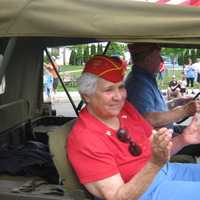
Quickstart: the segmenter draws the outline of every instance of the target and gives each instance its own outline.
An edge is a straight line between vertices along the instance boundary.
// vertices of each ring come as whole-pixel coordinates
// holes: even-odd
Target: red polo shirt
[[[134,156],[129,153],[128,148],[129,144],[121,142],[116,136],[116,131],[106,125],[97,119],[87,111],[86,107],[81,111],[80,116],[75,125],[68,139],[67,147],[69,160],[70,160],[80,180],[80,182],[84,184],[98,181],[109,177],[119,173],[124,181],[125,182],[129,181],[133,176],[139,172],[150,158],[151,154],[151,149],[150,145],[149,138],[152,132],[152,128],[149,123],[144,120],[143,118],[130,103],[126,102],[119,116],[120,124],[121,128],[125,128],[129,133],[134,141],[139,144],[142,149],[142,154],[139,156]]]

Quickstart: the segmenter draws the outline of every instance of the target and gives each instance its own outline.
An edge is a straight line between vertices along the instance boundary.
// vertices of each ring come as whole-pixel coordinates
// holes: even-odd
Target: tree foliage
[[[191,56],[190,56],[192,60],[193,63],[196,62],[196,49],[191,49]]]
[[[188,59],[190,56],[190,50],[189,49],[185,49],[184,52],[184,61],[183,65],[187,64],[188,63]]]
[[[69,64],[72,65],[76,65],[76,52],[73,48],[70,55]]]
[[[80,48],[77,48],[76,63],[76,65],[82,65],[83,63],[83,51],[82,47],[78,47]]]
[[[196,60],[199,56],[200,58],[200,49],[194,49],[178,48],[163,48],[162,51],[162,55],[163,55],[170,58],[172,63],[175,60],[177,60],[179,65],[182,65],[187,64],[188,60],[188,58],[191,58],[193,62],[196,62]]]
[[[197,49],[196,55],[198,59],[199,57],[200,59],[200,49]]]
[[[69,64],[72,65],[81,65],[87,62],[89,59],[90,58],[95,55],[102,55],[104,50],[103,50],[104,48],[102,43],[97,43],[99,44],[76,45],[71,47],[71,52]],[[124,53],[127,47],[126,46],[126,45],[119,43],[111,43],[111,45],[109,47],[107,53],[106,51],[106,55],[110,55],[124,56]]]
[[[97,51],[97,55],[102,55],[103,53],[103,48],[102,44],[99,44],[98,42]]]
[[[111,43],[106,53],[106,55],[113,56],[113,55],[118,56],[123,56],[124,58],[124,54],[126,47],[124,44],[116,43]]]
[[[87,45],[84,47],[83,60],[85,64],[89,59],[90,55],[89,54],[89,46]]]
[[[97,45],[93,44],[91,46],[91,51],[90,55],[91,57],[97,54],[96,50],[96,46]]]

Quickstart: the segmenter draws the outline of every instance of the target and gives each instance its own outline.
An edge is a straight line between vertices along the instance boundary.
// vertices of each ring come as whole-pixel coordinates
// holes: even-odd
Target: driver
[[[160,63],[161,62],[160,47],[156,44],[150,44],[145,43],[141,44],[129,44],[128,46],[134,65],[131,71],[128,75],[125,83],[127,91],[127,95],[128,99],[137,109],[143,116],[146,120],[150,122],[153,127],[157,128],[165,126],[173,128],[173,122],[176,122],[184,118],[189,116],[193,116],[198,110],[199,101],[191,101],[192,98],[185,97],[179,98],[174,99],[167,104],[158,87],[156,81],[156,76],[159,71]]]

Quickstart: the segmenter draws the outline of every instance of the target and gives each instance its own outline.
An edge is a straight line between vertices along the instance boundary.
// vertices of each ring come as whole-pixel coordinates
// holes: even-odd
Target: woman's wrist
[[[164,166],[166,162],[162,162],[161,160],[156,159],[152,157],[149,161],[148,164],[149,166],[158,171]]]

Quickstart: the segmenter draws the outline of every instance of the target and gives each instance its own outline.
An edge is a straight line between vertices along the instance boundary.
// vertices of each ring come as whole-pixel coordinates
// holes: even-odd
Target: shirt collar
[[[134,73],[136,73],[134,72],[139,73],[152,78],[155,79],[157,74],[156,73],[154,74],[148,72],[143,69],[141,69],[141,68],[137,66],[133,66],[132,68],[132,72]]]

